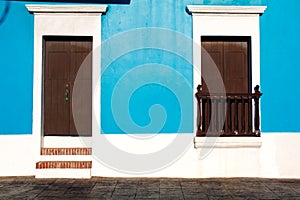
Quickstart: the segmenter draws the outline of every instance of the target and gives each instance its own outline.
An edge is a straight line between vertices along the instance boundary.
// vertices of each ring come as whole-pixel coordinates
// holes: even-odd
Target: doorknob
[[[66,84],[65,95],[65,101],[68,102],[69,100],[69,84]]]

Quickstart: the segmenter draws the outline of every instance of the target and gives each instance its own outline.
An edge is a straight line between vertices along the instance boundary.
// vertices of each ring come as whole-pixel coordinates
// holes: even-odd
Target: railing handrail
[[[256,91],[253,93],[224,93],[226,94],[222,93],[214,93],[204,92],[201,90],[202,86],[200,85],[198,85],[197,90],[198,90],[196,94],[196,96],[203,97],[222,97],[220,98],[227,96],[225,97],[229,97],[233,96],[236,97],[237,95],[237,97],[241,96],[254,97],[258,97],[262,96],[262,94],[259,90],[259,86],[257,84],[254,89]]]
[[[262,93],[258,94],[253,93],[249,94],[235,93],[231,93],[224,95],[225,94],[220,95],[222,94],[197,94],[198,97],[202,97],[203,99],[203,97],[209,99],[218,98],[222,99],[231,98],[246,98],[246,99],[259,97],[263,94]]]

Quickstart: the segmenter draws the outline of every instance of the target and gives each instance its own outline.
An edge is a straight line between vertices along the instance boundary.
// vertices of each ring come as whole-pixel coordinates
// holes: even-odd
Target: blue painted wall
[[[300,5],[298,0],[285,1],[259,0],[185,0],[181,1],[165,0],[131,0],[130,5],[109,5],[109,10],[106,15],[102,17],[102,40],[108,42],[115,37],[124,38],[121,33],[139,28],[155,27],[170,30],[174,36],[192,38],[192,17],[185,12],[186,5],[191,4],[236,5],[267,5],[268,9],[261,18],[261,89],[264,94],[262,98],[262,132],[300,132],[300,109],[296,103],[300,97],[300,91],[298,84],[300,62],[297,58],[300,51],[299,38],[298,12]],[[192,105],[186,106],[193,101],[193,89],[188,87],[192,82],[192,68],[189,60],[191,52],[188,48],[190,44],[184,46],[187,50],[186,58],[172,52],[155,48],[139,49],[121,54],[102,70],[102,132],[109,133],[140,132],[192,132]],[[32,96],[33,74],[33,16],[28,13],[25,7],[25,2],[8,2],[0,1],[0,76],[0,134],[30,134],[32,130]],[[114,111],[110,102],[115,102],[114,98],[116,86],[120,86],[121,82],[124,88],[137,88],[133,93],[119,93],[118,98],[127,98],[129,111],[133,121],[128,127],[123,127],[128,119],[124,114],[124,120],[119,121],[113,118],[123,113]],[[151,40],[158,46],[163,44],[160,34],[151,36]],[[109,56],[119,46],[115,45],[108,50],[106,48],[104,55]],[[142,46],[144,41],[138,41],[139,34],[131,32],[129,37],[136,37],[138,43]],[[144,67],[151,72],[146,76],[138,70]],[[183,91],[184,87],[189,88],[180,95],[187,97],[181,100],[177,91]],[[130,44],[125,40],[120,42],[119,47]],[[139,82],[140,86],[135,85],[139,79],[146,80],[143,84]],[[176,41],[171,50],[181,41]],[[131,79],[126,79],[126,75],[130,75]],[[168,82],[166,77],[172,77]],[[154,71],[161,68],[160,72]],[[186,107],[182,111],[182,105]],[[160,124],[160,120],[166,123]]]
[[[0,134],[26,134],[31,133],[32,119],[32,97],[33,75],[33,16],[29,14],[23,3],[9,2],[0,1],[0,77]]]
[[[107,14],[102,18],[103,28],[102,40],[110,40],[114,34],[121,34],[118,45],[127,46],[132,49],[132,44],[126,42],[134,38],[139,38],[141,34],[140,28],[157,28],[157,34],[152,34],[148,33],[149,38],[132,40],[135,44],[138,43],[140,47],[146,46],[150,39],[158,48],[142,49],[128,53],[123,56],[121,52],[121,57],[103,72],[102,81],[102,103],[101,107],[102,131],[105,133],[122,133],[126,132],[139,133],[153,133],[158,132],[165,133],[188,132],[193,132],[193,113],[192,104],[193,100],[192,77],[192,56],[192,41],[191,16],[186,13],[185,9],[186,5],[192,3],[191,1],[155,0],[132,0],[130,5],[123,6],[117,5],[111,5]],[[138,88],[135,93],[131,94],[125,93],[119,96],[118,104],[126,104],[128,98],[128,107],[132,120],[125,116],[122,109],[114,110],[115,105],[111,104],[113,96],[112,94],[117,87],[133,87],[133,85]],[[169,51],[157,49],[166,41],[161,39],[163,34],[161,29],[166,29],[174,31],[166,34],[166,37],[173,35],[184,35],[188,42],[180,44],[180,42],[168,42],[166,45],[170,47]],[[122,85],[117,85],[118,81],[122,78],[126,77],[130,71],[139,67],[143,67],[143,71],[140,75],[138,70],[135,71],[138,77],[143,76],[143,81],[138,83],[132,80]],[[188,58],[183,58],[175,54],[178,48],[185,48],[182,46],[188,46],[186,54]],[[111,45],[108,49],[112,52],[118,51],[119,46]],[[129,36],[121,33],[130,30],[135,30]],[[111,57],[109,52],[104,52],[103,57]],[[165,79],[169,79],[168,85],[161,84]],[[178,92],[170,91],[173,87],[182,92]],[[167,72],[164,70],[167,66],[172,69]],[[186,84],[178,84],[180,80],[184,80]],[[160,107],[153,107],[154,111],[150,109],[154,105],[160,105]],[[157,112],[157,114],[151,116],[150,112]],[[158,71],[151,71],[156,66]],[[183,100],[180,100],[179,96],[184,96]],[[151,80],[154,75],[157,80]],[[149,64],[153,66],[144,67]],[[172,75],[173,72],[179,76]],[[123,116],[118,118],[116,115]]]
[[[266,0],[265,2],[268,8],[261,19],[261,89],[264,94],[262,98],[262,127],[265,132],[300,132],[300,107],[298,103],[300,96],[299,78],[300,72],[300,61],[299,57],[300,49],[300,35],[299,17],[300,1],[296,0],[282,1],[284,0]]]

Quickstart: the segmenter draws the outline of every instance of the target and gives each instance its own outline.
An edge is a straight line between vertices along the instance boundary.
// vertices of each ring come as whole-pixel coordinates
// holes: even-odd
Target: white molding
[[[25,5],[29,12],[34,13],[34,50],[33,85],[33,115],[32,132],[34,149],[34,156],[36,163],[40,158],[40,149],[45,141],[42,140],[42,108],[43,100],[42,96],[43,80],[43,36],[92,36],[93,40],[92,49],[93,49],[92,62],[92,92],[93,90],[92,97],[92,137],[94,137],[100,133],[100,128],[96,118],[96,116],[100,117],[100,105],[95,103],[100,98],[95,95],[100,95],[100,89],[101,85],[97,87],[97,85],[101,82],[100,78],[101,60],[101,19],[100,17],[107,8],[105,5],[99,6],[71,5],[73,6],[59,5]],[[72,142],[65,142],[63,147],[72,147]],[[92,142],[83,143],[90,147]],[[69,137],[68,141],[73,141]],[[77,142],[76,144],[81,144]]]
[[[210,137],[211,138],[205,137],[195,137],[194,140],[194,145],[196,149],[201,148],[260,148],[262,144],[262,139],[259,137],[220,137],[216,138]]]
[[[265,6],[212,6],[194,5],[188,5],[187,8],[188,12],[192,14],[263,14],[267,7]]]
[[[252,90],[256,85],[260,85],[260,21],[259,17],[266,8],[265,6],[210,6],[188,5],[187,10],[192,13],[193,27],[193,86],[196,91],[198,84],[201,84],[201,36],[247,36],[251,37],[251,43],[252,83]],[[194,130],[196,133],[197,127],[197,112],[194,112]],[[194,110],[197,110],[197,101],[194,97]]]
[[[26,5],[26,7],[30,13],[105,13],[107,10],[107,5],[87,6],[89,5],[38,5],[34,4],[36,5]]]

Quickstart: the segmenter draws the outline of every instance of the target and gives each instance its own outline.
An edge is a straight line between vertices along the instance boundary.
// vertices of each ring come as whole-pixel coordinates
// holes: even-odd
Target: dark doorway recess
[[[54,36],[44,37],[43,46],[43,111],[43,126],[44,136],[91,136],[92,116],[92,67],[91,56],[87,57],[87,56],[92,50],[92,37],[76,37]],[[76,102],[76,111],[80,113],[80,130],[75,125],[72,107],[74,107],[74,102]],[[76,101],[72,97],[75,79],[79,86],[84,88],[79,95],[76,95]],[[83,76],[76,77],[82,63],[87,58]]]

